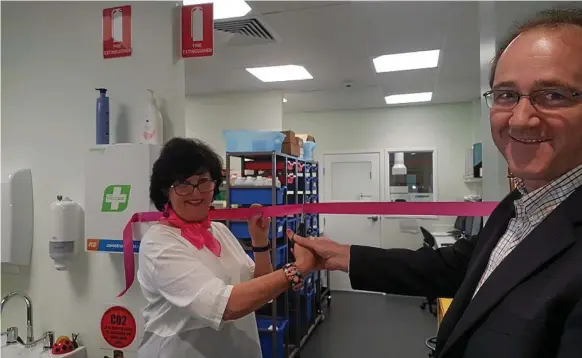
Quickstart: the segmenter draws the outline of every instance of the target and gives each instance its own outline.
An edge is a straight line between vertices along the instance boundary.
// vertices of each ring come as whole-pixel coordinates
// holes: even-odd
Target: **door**
[[[381,201],[380,194],[380,152],[375,153],[324,154],[324,192],[323,202],[336,202]],[[381,225],[379,216],[359,215],[322,215],[324,222],[324,235],[329,238],[340,243],[347,244],[381,247]],[[330,272],[330,284],[332,290],[352,291],[348,274],[343,272]]]

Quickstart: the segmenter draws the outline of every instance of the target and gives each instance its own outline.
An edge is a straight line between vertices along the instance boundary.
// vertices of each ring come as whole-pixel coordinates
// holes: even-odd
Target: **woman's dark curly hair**
[[[222,160],[220,156],[204,142],[194,139],[180,138],[176,137],[168,141],[164,146],[159,157],[155,162],[153,166],[150,182],[150,199],[159,211],[163,211],[165,206],[169,201],[168,193],[171,186],[177,182],[183,181],[194,175],[200,175],[208,172],[215,183],[214,196],[218,195],[222,178]]]

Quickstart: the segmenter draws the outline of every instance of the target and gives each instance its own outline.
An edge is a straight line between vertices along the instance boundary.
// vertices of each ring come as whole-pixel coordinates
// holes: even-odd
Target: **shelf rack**
[[[265,205],[299,204],[319,201],[318,189],[319,185],[318,163],[276,152],[226,152],[226,207],[247,207],[254,203]],[[257,311],[257,317],[264,357],[281,358],[299,357],[301,349],[318,324],[324,319],[324,306],[329,307],[331,300],[329,280],[329,272],[326,276],[326,282],[322,282],[322,272],[314,272],[306,277],[304,289],[300,292],[287,291]],[[297,214],[279,218],[272,218],[270,233],[272,262],[275,269],[290,261],[291,253],[288,239],[284,232],[290,228],[302,236],[320,236],[319,215],[309,215]],[[231,186],[229,177],[232,162],[235,158],[240,160],[241,175],[246,176],[272,176],[272,183],[270,187],[260,186]],[[250,245],[250,236],[245,222],[227,221],[227,225],[239,240],[244,249],[252,256]],[[277,329],[265,330],[261,323],[267,321],[271,327],[284,328],[284,338]],[[278,188],[276,177],[281,182]],[[272,333],[269,341],[268,332]]]

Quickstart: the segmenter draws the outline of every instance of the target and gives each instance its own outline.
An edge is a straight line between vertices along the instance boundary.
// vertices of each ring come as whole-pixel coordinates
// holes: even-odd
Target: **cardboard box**
[[[286,136],[284,140],[284,143],[295,142],[295,138],[296,138],[295,132],[290,130],[288,130],[280,132],[286,135]]]
[[[296,134],[297,137],[302,139],[305,143],[305,141],[315,142],[315,137],[309,134]]]
[[[283,153],[295,156],[300,156],[301,150],[297,140],[294,141],[296,142],[284,142],[282,146],[282,151]]]

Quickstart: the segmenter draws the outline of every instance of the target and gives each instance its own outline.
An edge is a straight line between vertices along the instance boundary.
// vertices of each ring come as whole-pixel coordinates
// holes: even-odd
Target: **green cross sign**
[[[129,200],[131,185],[110,185],[105,188],[103,198],[101,212],[122,212],[127,208]]]

